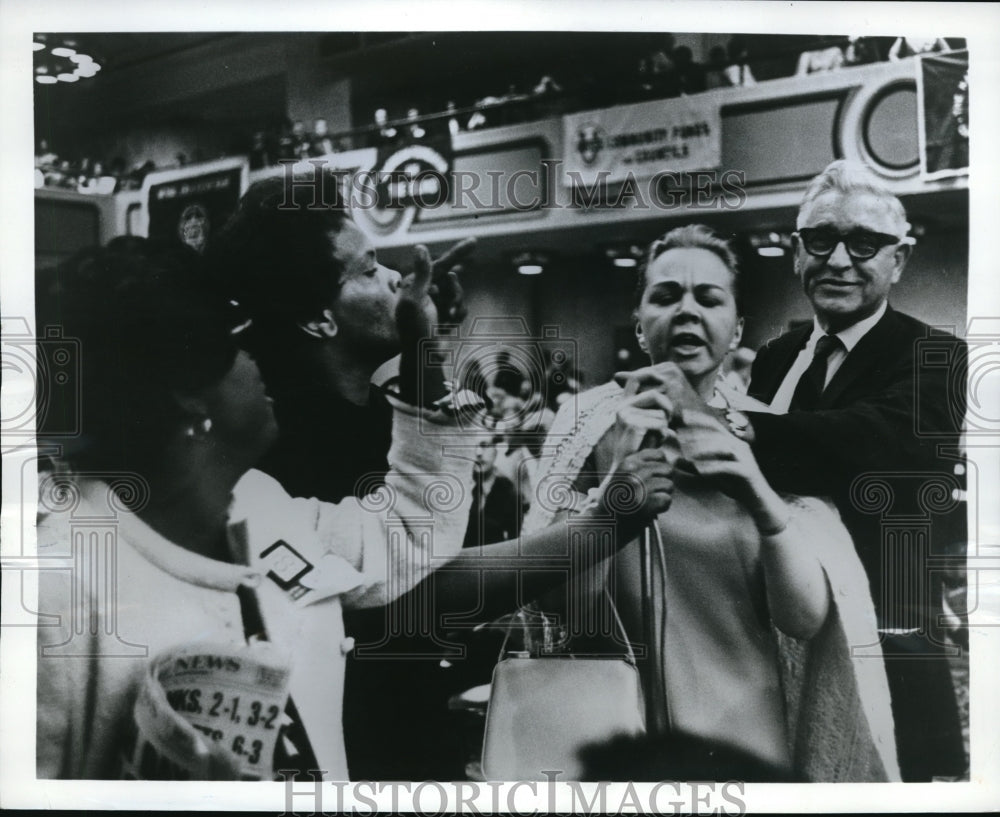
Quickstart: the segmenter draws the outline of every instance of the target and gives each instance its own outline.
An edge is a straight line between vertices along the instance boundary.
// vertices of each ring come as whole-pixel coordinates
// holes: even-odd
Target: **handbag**
[[[511,632],[509,628],[494,672],[483,743],[482,768],[486,780],[545,781],[557,772],[559,780],[580,780],[586,771],[580,750],[621,737],[638,737],[646,734],[642,688],[634,653],[626,638],[626,652],[621,655],[575,657],[569,654],[531,656],[528,652],[504,653]],[[620,618],[612,603],[615,618],[624,635]]]

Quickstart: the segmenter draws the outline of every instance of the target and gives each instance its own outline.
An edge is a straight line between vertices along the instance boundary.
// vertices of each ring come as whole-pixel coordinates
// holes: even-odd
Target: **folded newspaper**
[[[270,780],[274,778],[273,761],[275,750],[285,719],[290,663],[287,655],[266,641],[249,645],[191,644],[168,650],[151,661],[133,710],[133,737],[123,749],[122,774],[123,779],[188,780]]]

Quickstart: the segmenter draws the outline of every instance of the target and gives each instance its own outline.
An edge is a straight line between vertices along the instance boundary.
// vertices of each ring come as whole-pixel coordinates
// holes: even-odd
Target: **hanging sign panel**
[[[627,105],[569,115],[563,118],[564,152],[563,182],[568,186],[604,184],[624,181],[629,178],[644,179],[664,171],[689,171],[716,168],[720,163],[720,113],[718,104],[709,94]]]
[[[149,174],[144,182],[143,193],[148,216],[147,237],[165,240],[179,240],[199,252],[203,252],[213,232],[221,228],[232,214],[246,185],[246,160],[225,160],[220,162]]]

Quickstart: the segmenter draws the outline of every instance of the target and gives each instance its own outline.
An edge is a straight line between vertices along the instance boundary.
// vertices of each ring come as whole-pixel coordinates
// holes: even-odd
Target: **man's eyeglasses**
[[[848,253],[853,260],[866,260],[872,258],[884,247],[901,243],[907,240],[893,235],[861,229],[852,231],[846,234],[825,228],[802,228],[793,234],[799,237],[806,252],[816,257],[826,257],[832,254],[838,245],[843,242]]]

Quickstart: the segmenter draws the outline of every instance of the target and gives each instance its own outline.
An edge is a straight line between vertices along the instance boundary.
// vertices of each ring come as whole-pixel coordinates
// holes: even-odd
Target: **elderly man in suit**
[[[965,505],[948,499],[958,486],[959,438],[964,410],[964,343],[894,309],[888,304],[891,287],[899,280],[914,245],[901,202],[863,167],[840,159],[809,183],[798,214],[794,245],[795,269],[814,311],[814,321],[767,343],[756,355],[748,393],[772,406],[779,414],[749,413],[755,456],[775,489],[830,496],[836,503],[868,573],[877,610],[893,704],[900,764],[904,780],[915,781],[962,774],[966,766],[953,687],[943,648],[941,571],[933,569],[934,559],[965,550]],[[947,366],[920,367],[926,360],[945,361]]]

